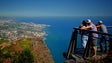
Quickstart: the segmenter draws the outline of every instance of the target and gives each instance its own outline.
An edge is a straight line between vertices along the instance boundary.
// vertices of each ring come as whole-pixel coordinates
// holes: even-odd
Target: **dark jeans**
[[[100,42],[99,41],[100,45],[101,52],[107,52],[107,40],[106,42],[107,36],[102,36]]]

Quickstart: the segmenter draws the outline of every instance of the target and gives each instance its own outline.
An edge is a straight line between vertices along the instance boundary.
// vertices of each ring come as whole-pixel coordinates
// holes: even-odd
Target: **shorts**
[[[91,46],[97,46],[97,38],[93,38],[95,39],[92,39],[91,44]]]

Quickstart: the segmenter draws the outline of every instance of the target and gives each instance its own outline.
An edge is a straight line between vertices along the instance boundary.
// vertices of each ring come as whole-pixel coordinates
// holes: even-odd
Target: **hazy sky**
[[[19,16],[34,17],[44,17],[42,16],[46,17],[57,16],[57,17],[66,16],[70,17],[77,16],[112,16],[112,0],[0,0],[0,16]]]

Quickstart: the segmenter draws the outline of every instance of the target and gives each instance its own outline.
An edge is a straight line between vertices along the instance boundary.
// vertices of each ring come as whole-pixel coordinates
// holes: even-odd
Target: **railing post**
[[[75,54],[75,52],[77,47],[77,43],[78,31],[76,28],[74,34],[75,32],[74,36],[75,35],[73,42],[74,43],[73,46],[74,50],[73,48],[73,53],[71,54]]]
[[[109,52],[111,52],[112,50],[112,37],[110,37],[109,40]]]
[[[70,59],[70,55],[75,53],[75,52],[77,45],[77,36],[78,32],[76,28],[73,33],[72,34],[72,35],[69,46],[67,54],[67,59]]]

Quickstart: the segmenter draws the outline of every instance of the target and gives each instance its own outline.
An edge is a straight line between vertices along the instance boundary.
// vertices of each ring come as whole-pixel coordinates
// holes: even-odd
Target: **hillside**
[[[43,40],[39,38],[22,38],[14,42],[5,42],[5,40],[1,40],[2,42],[0,45],[0,63],[18,63],[14,61],[19,59],[18,58],[22,51],[27,48],[28,49],[30,50],[32,55],[33,55],[34,59],[34,61],[32,62],[37,63],[54,63],[53,59],[49,50]],[[25,63],[24,61],[23,63]]]

